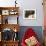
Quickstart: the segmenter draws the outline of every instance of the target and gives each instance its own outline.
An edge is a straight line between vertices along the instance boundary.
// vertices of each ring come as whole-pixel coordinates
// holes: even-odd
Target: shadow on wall
[[[29,28],[31,28],[35,31],[40,42],[43,43],[43,33],[42,26],[21,26],[20,28],[19,37],[20,41],[21,41],[24,35],[25,31]]]

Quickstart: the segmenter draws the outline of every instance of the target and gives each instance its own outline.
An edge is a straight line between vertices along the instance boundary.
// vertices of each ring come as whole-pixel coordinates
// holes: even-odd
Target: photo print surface
[[[32,9],[30,10],[24,10],[24,19],[36,19],[36,9]]]

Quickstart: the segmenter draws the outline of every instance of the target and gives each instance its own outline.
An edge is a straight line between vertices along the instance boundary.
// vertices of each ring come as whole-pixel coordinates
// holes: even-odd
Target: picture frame
[[[35,19],[36,19],[36,9],[25,9],[23,12],[23,18],[26,19],[32,19],[30,20]]]
[[[2,15],[9,15],[9,10],[2,10]]]

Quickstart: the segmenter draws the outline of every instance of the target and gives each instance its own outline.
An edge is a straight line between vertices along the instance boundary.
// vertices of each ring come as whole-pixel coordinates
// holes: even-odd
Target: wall
[[[24,0],[25,1],[21,0],[20,2],[22,3],[20,3],[21,7],[20,9],[21,9],[21,14],[20,14],[20,24],[21,26],[42,26],[43,25],[43,6],[42,6],[42,0]],[[25,20],[25,19],[23,19],[23,12],[25,9],[32,9],[33,8],[33,9],[36,9],[36,12],[37,12],[36,15],[37,16],[36,20]],[[23,2],[22,2],[23,1]]]
[[[18,0],[17,1],[20,8],[20,13],[19,22],[20,26],[43,26],[43,11],[42,0],[20,0],[22,1]],[[36,13],[37,11],[36,16],[36,20],[27,20],[23,19],[23,16],[24,12],[22,12],[26,9],[36,9]],[[7,1],[9,0],[0,0],[0,6],[6,6],[4,7],[9,6],[14,6],[16,4],[14,2],[15,0],[14,1],[12,0]]]
[[[15,3],[13,2],[16,0],[0,0],[0,5],[1,7],[5,7],[14,6]]]

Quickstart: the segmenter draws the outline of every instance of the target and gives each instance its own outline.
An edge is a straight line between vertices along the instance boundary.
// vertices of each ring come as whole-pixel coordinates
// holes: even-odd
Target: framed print
[[[28,9],[26,10],[25,8],[23,16],[24,19],[36,19],[36,9]]]
[[[2,10],[2,15],[9,15],[9,10]]]

